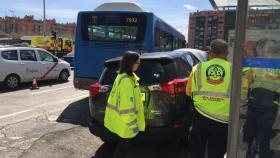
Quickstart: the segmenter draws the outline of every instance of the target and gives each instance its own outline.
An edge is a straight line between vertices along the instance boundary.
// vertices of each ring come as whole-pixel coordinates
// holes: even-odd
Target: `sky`
[[[187,39],[188,25],[189,13],[194,12],[198,10],[212,10],[209,0],[45,0],[46,6],[46,19],[56,19],[56,21],[60,23],[75,22],[76,24],[77,13],[80,11],[86,11],[93,10],[99,5],[105,2],[122,1],[127,1],[136,2],[146,10],[155,13],[159,17],[184,34]],[[24,15],[34,15],[34,19],[43,19],[43,0],[0,0],[0,17],[11,16],[24,17]]]

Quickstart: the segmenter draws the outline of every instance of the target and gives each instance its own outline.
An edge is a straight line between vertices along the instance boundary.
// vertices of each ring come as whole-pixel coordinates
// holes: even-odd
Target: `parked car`
[[[174,51],[188,52],[192,54],[200,61],[206,61],[208,57],[207,52],[203,51],[203,50],[188,48],[181,48],[183,49],[178,49]]]
[[[71,67],[74,67],[75,64],[74,63],[75,59],[74,61],[75,54],[76,53],[72,52],[70,53],[69,53],[63,56],[62,59],[70,64]]]
[[[38,80],[58,79],[63,82],[67,81],[70,75],[71,70],[70,68],[70,64],[64,61],[57,58],[47,51],[43,49],[39,48],[27,47],[4,47],[0,49],[0,83],[4,83],[5,86],[10,89],[14,89],[18,87],[22,82],[27,82],[32,81],[33,77],[34,77]]]
[[[140,56],[141,61],[141,65],[136,73],[140,78],[141,92],[145,111],[146,127],[146,131],[137,136],[141,139],[160,139],[164,140],[169,139],[173,140],[182,138],[186,138],[190,124],[191,115],[192,115],[190,102],[190,98],[185,95],[185,91],[188,78],[193,66],[199,62],[200,62],[193,54],[186,51],[173,51],[169,52],[147,53]],[[104,65],[104,69],[98,83],[91,85],[90,90],[89,102],[90,114],[89,131],[104,140],[113,140],[117,139],[104,127],[104,114],[108,96],[109,96],[112,86],[118,72],[119,63],[121,58],[119,57],[106,61]]]

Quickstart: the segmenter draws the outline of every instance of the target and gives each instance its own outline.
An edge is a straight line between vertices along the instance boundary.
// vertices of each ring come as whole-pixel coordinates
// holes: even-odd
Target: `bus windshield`
[[[86,27],[82,29],[82,39],[86,41],[105,42],[110,42],[114,41],[123,42],[143,42],[145,32],[146,24],[146,17],[145,15],[137,14],[126,14],[120,13],[116,14],[100,13],[87,13],[82,15],[82,27]]]

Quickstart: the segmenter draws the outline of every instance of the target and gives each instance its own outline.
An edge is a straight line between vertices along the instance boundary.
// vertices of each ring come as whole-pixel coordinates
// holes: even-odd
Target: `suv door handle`
[[[19,64],[24,65],[26,64],[21,62],[21,63]]]

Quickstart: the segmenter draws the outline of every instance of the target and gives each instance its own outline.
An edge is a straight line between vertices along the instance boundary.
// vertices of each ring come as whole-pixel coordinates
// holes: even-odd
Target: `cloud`
[[[197,9],[197,8],[189,4],[184,4],[186,5],[182,5],[189,11],[193,11]]]

